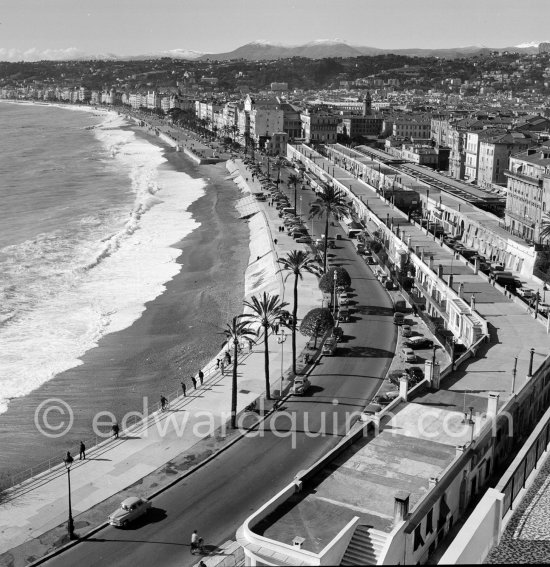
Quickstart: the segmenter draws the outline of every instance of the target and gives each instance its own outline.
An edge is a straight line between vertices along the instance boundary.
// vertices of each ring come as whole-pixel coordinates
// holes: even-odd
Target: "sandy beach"
[[[249,231],[246,223],[239,218],[233,202],[241,196],[238,187],[230,180],[224,163],[199,167],[157,138],[137,129],[138,134],[166,148],[168,163],[163,166],[182,170],[192,176],[208,179],[206,194],[190,206],[190,211],[201,226],[175,245],[183,251],[178,260],[183,269],[166,286],[166,292],[147,305],[141,317],[128,328],[106,336],[82,358],[83,365],[62,373],[27,396],[11,401],[8,411],[0,416],[0,436],[2,443],[0,454],[0,469],[3,473],[25,469],[51,458],[61,460],[67,449],[76,452],[80,439],[92,445],[92,418],[99,412],[111,412],[119,419],[129,411],[143,411],[145,399],[150,406],[157,403],[161,393],[167,394],[180,389],[180,380],[184,379],[192,390],[190,377],[218,353],[223,341],[222,328],[235,315],[241,312],[244,289],[244,276],[249,254]],[[60,398],[69,405],[74,413],[74,423],[69,433],[59,438],[44,437],[35,426],[35,409],[43,402],[52,398]],[[53,414],[50,421],[57,424],[62,417]]]

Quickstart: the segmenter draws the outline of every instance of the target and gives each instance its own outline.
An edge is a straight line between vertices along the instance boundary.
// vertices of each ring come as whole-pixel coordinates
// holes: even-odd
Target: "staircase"
[[[376,565],[388,538],[388,535],[364,525],[358,525],[352,537],[340,564],[343,566],[366,565]]]

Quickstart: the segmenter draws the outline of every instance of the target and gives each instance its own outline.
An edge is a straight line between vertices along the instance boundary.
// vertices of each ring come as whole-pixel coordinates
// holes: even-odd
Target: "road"
[[[118,567],[141,565],[174,566],[195,565],[201,558],[190,554],[189,544],[192,531],[196,529],[205,542],[205,549],[211,551],[229,539],[234,539],[237,527],[255,510],[291,481],[299,471],[307,468],[338,443],[349,427],[348,417],[361,411],[377,391],[390,363],[395,349],[396,333],[392,317],[391,301],[366,264],[359,258],[351,241],[344,239],[337,241],[337,249],[330,251],[332,263],[344,266],[352,278],[350,309],[352,316],[350,322],[343,325],[346,339],[333,357],[323,357],[310,376],[313,385],[307,396],[290,398],[282,409],[265,422],[259,431],[251,433],[199,470],[154,499],[152,512],[147,518],[125,530],[108,527],[47,563],[53,566],[74,566],[114,565]],[[301,192],[303,207],[314,199],[313,191],[308,190]],[[317,222],[319,230],[324,231],[324,222]]]

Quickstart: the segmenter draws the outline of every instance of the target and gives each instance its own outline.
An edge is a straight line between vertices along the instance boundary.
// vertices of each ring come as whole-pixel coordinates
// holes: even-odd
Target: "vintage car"
[[[123,528],[133,521],[145,514],[151,508],[152,502],[148,500],[137,497],[129,497],[122,501],[119,508],[109,516],[109,524],[114,526]]]
[[[337,347],[336,339],[332,337],[328,337],[325,341],[322,348],[322,354],[325,355],[330,356],[334,355]]]
[[[433,342],[432,340],[422,336],[415,336],[409,338],[404,341],[404,344],[408,347],[412,349],[433,348]]]
[[[304,395],[310,387],[311,383],[307,377],[297,376],[294,381],[293,387],[291,392],[296,395]]]

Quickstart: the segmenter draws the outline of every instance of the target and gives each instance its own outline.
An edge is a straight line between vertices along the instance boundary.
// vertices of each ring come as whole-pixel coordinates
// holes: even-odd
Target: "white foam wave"
[[[10,269],[30,270],[30,301],[25,311],[18,317],[5,316],[8,323],[0,327],[0,414],[6,410],[9,399],[25,395],[63,371],[81,364],[80,358],[105,335],[128,327],[141,316],[146,304],[164,292],[167,283],[182,269],[176,261],[181,251],[173,245],[198,226],[187,210],[190,204],[204,194],[205,181],[161,167],[165,160],[162,149],[136,137],[133,132],[119,129],[125,123],[122,117],[109,113],[101,125],[92,130],[108,152],[116,148],[115,161],[127,172],[135,199],[126,221],[112,234],[101,234],[98,218],[82,218],[80,222],[97,230],[98,238],[93,242],[83,242],[76,256],[80,259],[71,270],[63,273],[55,272],[56,260],[55,246],[62,242],[59,234],[41,235],[36,239],[1,251],[11,263]],[[59,257],[75,254],[75,250],[58,250]],[[4,293],[17,293],[17,290],[4,290]],[[51,263],[51,273],[46,264]]]

